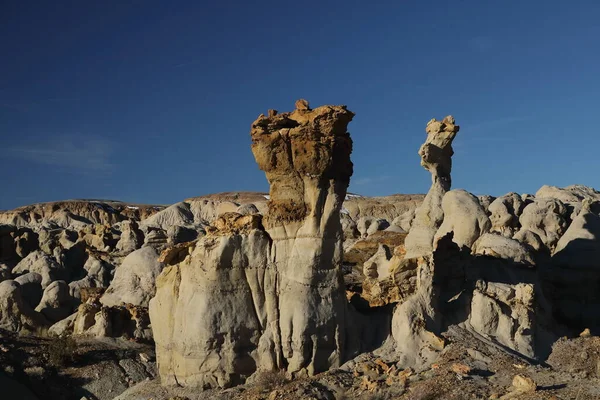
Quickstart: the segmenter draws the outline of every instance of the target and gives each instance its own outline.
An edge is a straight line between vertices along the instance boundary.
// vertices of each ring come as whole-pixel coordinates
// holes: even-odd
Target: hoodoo
[[[157,294],[150,304],[159,370],[163,383],[189,386],[224,387],[243,382],[256,371],[278,369],[313,374],[341,364],[343,357],[347,305],[341,276],[342,241],[343,237],[339,214],[352,171],[350,156],[353,145],[346,127],[354,115],[343,106],[324,106],[312,109],[305,100],[299,100],[293,112],[278,114],[275,110],[261,116],[251,125],[252,150],[259,167],[265,172],[270,185],[270,198],[265,216],[227,213],[218,218],[208,230],[206,236],[188,246],[184,259],[166,268],[157,280]]]

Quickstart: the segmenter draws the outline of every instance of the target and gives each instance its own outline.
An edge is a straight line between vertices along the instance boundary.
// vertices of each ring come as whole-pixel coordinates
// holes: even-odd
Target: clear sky
[[[165,204],[212,192],[269,189],[263,173],[256,167],[250,149],[249,128],[255,117],[271,108],[290,112],[296,99],[305,97],[312,105],[345,104],[357,114],[349,128],[355,144],[352,157],[356,168],[349,190],[366,195],[427,192],[431,179],[420,166],[417,151],[424,139],[427,120],[453,114],[461,128],[455,142],[453,186],[477,193],[535,192],[543,183],[561,186],[578,183],[600,188],[600,133],[598,127],[600,84],[600,1],[487,1],[483,0],[409,1],[154,1],[148,0],[58,1],[0,0],[0,169],[1,173],[0,210],[35,202],[77,198],[105,198],[136,202]]]

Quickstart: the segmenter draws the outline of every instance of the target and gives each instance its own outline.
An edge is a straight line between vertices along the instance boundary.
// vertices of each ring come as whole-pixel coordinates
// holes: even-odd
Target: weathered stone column
[[[342,243],[343,237],[339,214],[353,168],[350,158],[352,143],[346,128],[354,115],[343,106],[324,106],[311,110],[305,100],[298,100],[294,112],[281,114],[271,111],[268,117],[260,116],[252,126],[252,150],[260,169],[264,171],[270,184],[270,199],[264,225],[273,242],[269,258],[277,270],[280,320],[279,325],[283,355],[288,371],[298,371],[304,368],[311,374],[339,365],[343,357],[345,329],[346,302],[341,275]]]
[[[421,165],[432,174],[432,184],[422,204],[417,210],[410,230],[405,242],[406,252],[405,258],[413,258],[429,254],[433,251],[433,243],[434,237],[443,220],[444,216],[442,209],[442,199],[444,195],[451,187],[451,174],[453,149],[451,145],[459,129],[452,116],[447,116],[441,122],[434,119],[430,120],[426,127],[427,137],[425,143],[420,147]]]
[[[400,364],[413,367],[425,364],[430,360],[431,354],[429,350],[441,347],[441,342],[434,332],[439,329],[440,316],[438,310],[439,286],[444,280],[443,276],[448,268],[442,267],[445,254],[455,247],[451,236],[447,236],[438,241],[434,251],[434,238],[444,219],[444,213],[442,209],[442,199],[451,186],[451,159],[453,152],[451,144],[459,129],[451,115],[440,121],[433,119],[429,121],[426,128],[427,136],[425,143],[420,147],[421,165],[432,174],[432,184],[422,204],[417,210],[410,230],[405,241],[406,253],[402,262],[406,265],[412,265],[416,270],[417,279],[413,294],[404,302],[397,307],[392,318],[392,334],[396,342],[396,348],[401,355]]]

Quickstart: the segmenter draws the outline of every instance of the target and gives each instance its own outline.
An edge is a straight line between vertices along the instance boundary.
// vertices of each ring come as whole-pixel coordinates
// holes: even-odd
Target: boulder
[[[235,211],[236,212],[243,215],[259,214],[260,212],[257,207],[253,204],[251,203],[247,203],[249,204],[243,204],[237,207]]]
[[[145,247],[129,254],[123,261],[121,265],[116,268],[112,282],[100,300],[101,303],[106,306],[114,306],[124,304],[147,307],[150,300],[155,294],[156,289],[155,284],[156,278],[162,270],[163,264],[158,261],[158,253],[151,247]]]
[[[58,238],[58,244],[65,249],[69,249],[74,246],[77,242],[78,238],[78,234],[74,230],[63,229],[59,231]]]
[[[111,226],[105,225],[97,224],[95,225],[89,225],[79,231],[80,240],[85,242],[89,247],[100,251],[109,252],[113,250],[118,242],[119,239],[117,233],[112,230]]]
[[[495,282],[488,282],[478,281],[472,297],[470,315],[468,322],[472,330],[528,357],[535,357],[535,348],[534,335],[535,329],[534,294],[534,285],[522,283],[514,285]]]
[[[553,261],[566,267],[573,270],[585,269],[600,270],[600,202],[589,199],[585,199],[582,203],[581,209],[568,228],[560,238],[557,243],[553,253]]]
[[[143,245],[144,241],[144,237],[143,233],[139,228],[138,223],[132,220],[123,221],[120,225],[121,233],[119,240],[116,245],[116,250],[124,254],[128,254],[138,249]]]
[[[388,264],[392,256],[392,252],[387,246],[383,245],[379,245],[378,251],[368,260],[363,264],[363,271],[364,275],[368,278],[375,279],[382,279],[387,278],[390,274],[390,269],[387,264]]]
[[[56,280],[63,280],[68,279],[68,274],[66,269],[58,263],[51,257],[40,250],[36,250],[23,259],[13,268],[12,273],[16,275],[31,272],[35,272],[41,275],[42,279],[42,288],[46,287],[52,282]]]
[[[363,238],[367,237],[375,232],[384,230],[390,226],[389,222],[384,219],[379,219],[371,217],[361,217],[356,223],[358,231]]]
[[[75,320],[77,316],[77,313],[74,313],[69,316],[53,324],[48,330],[49,334],[57,337],[61,337],[70,335],[73,333]]]
[[[345,251],[343,258],[343,262],[346,269],[353,271],[352,274],[356,272],[360,272],[360,276],[355,277],[359,279],[354,283],[360,283],[364,278],[364,264],[378,252],[380,246],[384,246],[394,252],[397,248],[404,255],[404,242],[407,234],[403,232],[396,232],[389,230],[378,231],[367,238],[351,241],[351,243]],[[346,280],[353,277],[345,274],[344,278],[348,284],[354,286],[354,284]]]
[[[79,305],[73,324],[73,333],[78,335],[82,335],[87,333],[96,323],[96,315],[101,312],[102,307],[99,303],[95,302],[86,302]]]
[[[39,249],[49,255],[53,254],[55,248],[58,244],[58,236],[61,229],[50,230],[42,227],[38,231],[38,237]]]
[[[142,247],[150,247],[154,248],[157,252],[161,252],[163,250],[168,247],[168,241],[169,239],[165,230],[158,228],[148,227],[145,235],[145,239],[144,243]]]
[[[509,238],[513,236],[520,228],[519,218],[525,206],[525,203],[517,193],[511,192],[494,200],[488,207],[492,227],[490,231],[498,233]]]
[[[83,267],[85,272],[85,276],[78,280],[69,283],[69,287],[70,295],[75,299],[81,299],[81,290],[88,288],[107,288],[109,285],[112,277],[111,273],[114,269],[114,267],[106,262],[93,256],[90,256],[85,263]]]
[[[488,256],[507,260],[513,263],[534,266],[536,265],[535,255],[532,248],[518,241],[501,235],[496,233],[486,233],[479,238],[472,246],[472,254],[479,255]]]
[[[415,216],[415,213],[416,209],[412,209],[407,211],[398,217],[393,220],[392,223],[393,226],[397,226],[403,230],[405,232],[409,232],[411,228],[412,222]]]
[[[91,297],[78,307],[77,314],[68,318],[73,318],[73,326],[72,330],[74,334],[98,337],[120,337],[131,340],[137,341],[148,342],[152,340],[152,332],[148,315],[147,308],[136,306],[129,304],[121,306],[104,306],[98,301],[98,297]],[[71,329],[68,324],[65,329]],[[62,329],[62,326],[55,329]]]
[[[48,321],[54,323],[69,316],[73,311],[73,302],[69,292],[69,287],[65,281],[54,281],[44,289],[42,298],[35,310],[45,316]]]
[[[453,232],[453,240],[460,247],[464,246],[470,248],[475,241],[483,234],[489,231],[491,224],[489,219],[485,211],[478,200],[475,196],[463,190],[453,190],[447,192],[444,196],[442,202],[442,208],[444,216],[443,222],[435,235],[434,241],[445,236],[450,232]]]
[[[33,251],[39,248],[38,235],[30,229],[26,228],[20,228],[15,234],[15,250],[17,254],[20,258],[24,258]]]
[[[513,237],[513,239],[530,247],[539,253],[548,254],[549,256],[549,251],[548,249],[537,234],[531,231],[520,229]]]
[[[81,241],[66,248],[61,245],[56,247],[54,250],[54,258],[62,265],[66,272],[66,276],[62,279],[69,281],[72,279],[77,279],[83,272],[83,268],[89,256],[88,251],[88,247],[84,241]]]
[[[568,212],[566,206],[559,200],[552,198],[536,198],[533,202],[525,206],[519,220],[521,227],[520,231],[530,231],[534,233],[539,237],[546,248],[553,250],[561,236],[564,234],[568,226]],[[522,232],[520,236],[526,234]]]
[[[413,294],[416,288],[416,263],[411,259],[404,259],[404,246],[401,244],[392,249],[381,243],[377,252],[368,260],[363,265],[363,272],[365,276],[362,286],[362,290],[360,296],[367,301],[370,307],[380,307],[388,304],[401,302]]]
[[[34,333],[39,332],[40,329],[49,325],[48,321],[40,314],[34,311],[22,297],[19,283],[12,280],[0,282],[0,328],[15,332],[25,332]]]
[[[491,204],[496,198],[492,196],[488,195],[479,195],[477,197],[481,205],[488,215],[490,215],[491,211],[490,213],[489,207]]]

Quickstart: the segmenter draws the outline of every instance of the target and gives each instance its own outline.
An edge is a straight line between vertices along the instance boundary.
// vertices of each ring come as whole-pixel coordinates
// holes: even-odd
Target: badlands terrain
[[[74,200],[36,204],[0,213],[0,382],[6,399],[86,399],[155,400],[180,399],[600,399],[600,200],[600,192],[585,186],[543,186],[534,194],[511,193],[495,198],[452,189],[452,143],[460,128],[452,116],[427,122],[418,154],[433,183],[428,193],[367,197],[346,193],[353,171],[349,124],[355,115],[344,106],[322,106],[313,109],[302,99],[291,113],[270,110],[251,124],[251,151],[269,183],[270,193],[232,192],[189,198],[172,205],[143,205],[104,200]]]

